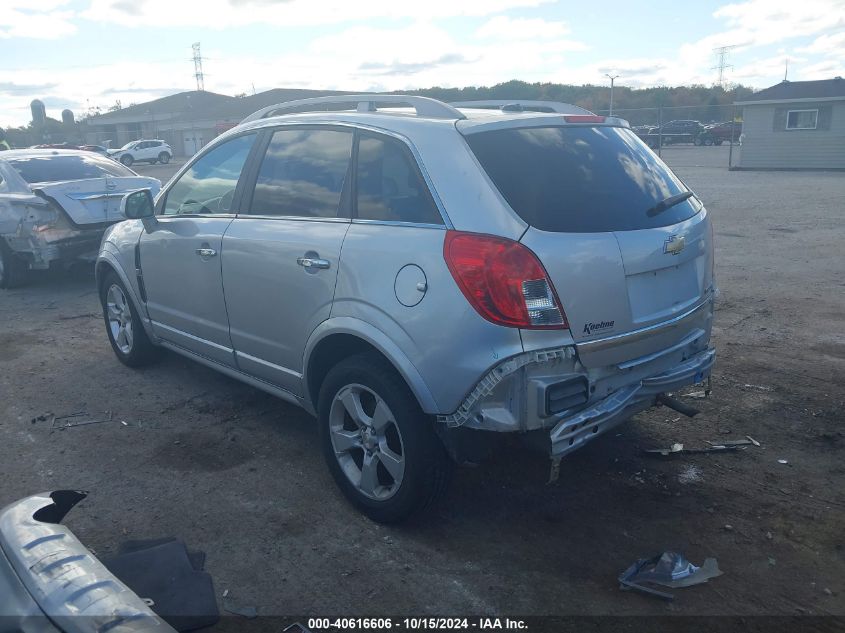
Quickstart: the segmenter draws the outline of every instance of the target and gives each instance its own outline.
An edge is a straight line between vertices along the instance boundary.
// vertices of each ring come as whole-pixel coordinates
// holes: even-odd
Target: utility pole
[[[725,69],[733,69],[733,65],[728,64],[728,54],[731,49],[736,48],[737,45],[729,45],[725,46],[719,47],[713,49],[718,57],[717,65],[710,69],[718,70],[718,78],[716,84],[717,85],[724,88],[725,78]]]
[[[613,97],[614,83],[615,79],[621,75],[611,75],[606,73],[605,76],[609,78],[611,82],[610,91],[609,117],[613,115]]]
[[[204,91],[204,76],[202,66],[202,58],[200,48],[200,42],[197,42],[192,45],[193,53],[193,59],[196,79],[197,91]]]

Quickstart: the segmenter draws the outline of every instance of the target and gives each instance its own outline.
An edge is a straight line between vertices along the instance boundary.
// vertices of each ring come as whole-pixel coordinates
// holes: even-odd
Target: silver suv
[[[214,141],[179,171],[155,199],[143,189],[123,198],[127,220],[109,230],[102,244],[96,271],[109,339],[119,360],[132,367],[150,361],[159,347],[167,348],[301,406],[318,417],[327,465],[346,496],[373,520],[397,522],[426,507],[446,485],[452,461],[476,460],[491,438],[505,431],[543,442],[554,467],[563,456],[657,402],[674,403],[665,393],[708,378],[716,354],[709,344],[715,294],[711,222],[701,202],[631,131],[626,122],[562,104],[477,103],[457,106],[419,97],[366,95],[312,99],[266,107]]]

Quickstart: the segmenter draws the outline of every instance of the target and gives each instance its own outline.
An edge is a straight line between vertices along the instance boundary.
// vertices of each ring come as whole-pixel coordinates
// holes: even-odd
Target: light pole
[[[613,95],[614,83],[615,79],[621,75],[616,75],[604,74],[611,80],[610,94],[609,116],[613,116]]]

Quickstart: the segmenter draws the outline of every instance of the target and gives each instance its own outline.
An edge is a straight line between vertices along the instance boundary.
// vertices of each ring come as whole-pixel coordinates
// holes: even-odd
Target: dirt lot
[[[206,552],[218,593],[266,614],[367,615],[389,612],[396,614],[845,614],[845,479],[843,417],[845,402],[845,229],[842,222],[843,174],[727,172],[727,147],[669,147],[663,156],[704,199],[716,222],[717,276],[722,291],[714,334],[719,355],[711,400],[687,400],[704,410],[695,420],[681,419],[668,408],[649,412],[563,461],[558,484],[546,486],[547,462],[515,444],[492,463],[460,469],[445,502],[421,525],[390,529],[370,523],[344,502],[320,458],[315,424],[304,412],[172,354],[155,367],[135,372],[119,364],[109,349],[90,270],[38,275],[30,287],[0,294],[0,505],[36,491],[66,487],[90,490],[92,495],[68,517],[68,525],[100,555],[112,552],[123,539],[175,535]],[[725,574],[706,585],[680,590],[674,604],[619,591],[615,578],[631,561],[666,549],[682,550],[694,563],[714,555]],[[659,459],[643,456],[640,449],[682,442],[689,446],[748,435],[763,443],[740,453]],[[55,431],[36,415],[60,413],[113,411],[114,422]],[[174,166],[138,169],[163,178]]]

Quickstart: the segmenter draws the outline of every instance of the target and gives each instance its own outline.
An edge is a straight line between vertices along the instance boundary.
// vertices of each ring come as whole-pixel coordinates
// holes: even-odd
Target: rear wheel
[[[100,292],[101,301],[108,337],[115,354],[121,362],[130,367],[139,367],[148,364],[157,358],[159,350],[149,339],[126,289],[117,274],[112,271],[104,277]]]
[[[132,165],[134,161],[133,157],[129,154],[125,154],[120,158],[120,162],[124,165],[128,167]]]
[[[707,137],[703,139],[703,144],[706,146],[711,146],[714,144],[714,140],[710,137]]]
[[[320,391],[318,409],[323,451],[331,474],[347,498],[361,511],[373,520],[382,523],[394,523],[403,521],[429,507],[444,490],[451,474],[452,464],[436,435],[432,418],[422,412],[416,400],[400,376],[376,353],[367,353],[344,359],[327,374]]]
[[[723,140],[721,139],[716,139],[715,138],[714,143],[716,146],[720,146],[723,142]]]
[[[699,137],[695,137],[693,141],[694,145],[696,146],[700,146],[705,143],[704,142],[703,139]]]
[[[26,261],[13,252],[6,242],[0,238],[0,288],[14,288],[22,286],[26,283],[28,276],[28,265]]]
[[[161,152],[158,157],[158,161],[162,164],[168,164],[170,159],[170,155],[169,154],[165,152]]]

